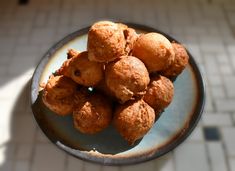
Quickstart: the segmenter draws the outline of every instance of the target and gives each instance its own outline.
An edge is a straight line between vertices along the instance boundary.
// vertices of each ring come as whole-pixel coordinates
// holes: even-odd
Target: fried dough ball
[[[69,49],[67,53],[67,59],[69,59],[73,57],[76,57],[79,53],[79,52],[73,49]]]
[[[84,86],[93,86],[97,84],[98,84],[98,82],[102,80],[104,75],[104,68],[103,64],[91,61],[88,60],[88,54],[86,51],[80,53],[76,56],[65,61],[62,66],[59,70],[58,73],[59,73],[68,77],[69,77],[79,84],[83,85]]]
[[[161,72],[161,74],[167,77],[174,77],[180,74],[184,69],[188,63],[189,57],[186,50],[181,44],[177,43],[172,43],[173,48],[175,53],[175,58],[172,64],[167,68]]]
[[[59,115],[67,115],[71,113],[72,113],[74,103],[73,102],[73,96],[76,90],[77,86],[77,85],[74,81],[69,78],[65,76],[55,76],[51,75],[43,90],[42,100],[45,105],[52,111]]]
[[[131,28],[126,28],[128,29],[125,29],[123,33],[124,33],[125,38],[126,42],[125,51],[127,55],[131,55],[132,53],[133,48],[136,41],[139,36],[138,35],[135,30]]]
[[[143,99],[147,103],[153,108],[154,108],[156,113],[158,113],[160,112],[170,104],[173,99],[174,93],[174,87],[172,82],[167,78],[163,76],[157,75],[159,76],[154,76],[151,80],[150,84],[149,84]]]
[[[126,53],[124,54],[128,55],[131,55],[134,44],[139,36],[134,29],[128,27],[128,26],[121,23],[118,23],[118,25],[120,28],[121,29],[122,29],[125,39],[126,42],[125,47],[125,51]]]
[[[114,125],[117,130],[125,140],[127,140],[130,145],[134,144],[135,141],[141,138],[150,130],[154,123],[155,119],[155,113],[153,109],[145,102],[143,100],[139,100],[137,101],[130,101],[122,105],[120,105],[116,108],[113,121]]]
[[[173,48],[170,42],[167,38],[162,35],[158,33],[148,33],[140,36],[136,41],[133,48],[132,55],[137,57],[143,61],[147,68],[150,73],[159,71],[163,70],[169,66],[173,61],[175,56]]]
[[[76,93],[75,98],[75,104],[73,113],[73,117],[74,127],[80,131],[81,132],[87,134],[94,134],[99,132],[106,128],[110,123],[112,119],[112,106],[105,96],[97,92],[93,94],[89,94],[86,90],[83,89]]]
[[[117,58],[125,54],[125,38],[122,30],[118,25],[118,24],[108,21],[102,21],[95,23],[90,29],[88,33],[88,42],[87,46],[88,52],[88,56],[89,60],[93,61],[102,62],[107,62],[112,61]]]
[[[150,81],[149,75],[147,70],[143,62],[141,62],[138,58],[131,56],[123,56],[118,59],[114,61],[109,63],[106,65],[105,74],[105,79],[107,87],[111,90],[112,93],[114,93],[115,97],[120,100],[120,103],[123,103],[140,95],[142,95]]]

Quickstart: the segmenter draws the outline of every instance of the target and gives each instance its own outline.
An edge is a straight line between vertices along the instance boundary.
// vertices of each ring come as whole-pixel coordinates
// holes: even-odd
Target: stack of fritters
[[[113,120],[113,124],[117,130],[129,144],[133,144],[137,140],[141,138],[150,130],[159,114],[170,104],[173,99],[174,93],[174,86],[170,79],[180,74],[184,69],[188,63],[188,55],[184,47],[178,43],[171,42],[165,37],[158,33],[137,34],[135,30],[121,23],[115,23],[108,21],[100,21],[91,26],[88,35],[87,51],[81,52],[71,49],[67,53],[67,59],[56,72],[56,76],[51,75],[43,91],[43,103],[50,109],[59,115],[67,115],[72,114],[74,122],[74,127],[84,134],[93,134],[101,131],[107,127]]]

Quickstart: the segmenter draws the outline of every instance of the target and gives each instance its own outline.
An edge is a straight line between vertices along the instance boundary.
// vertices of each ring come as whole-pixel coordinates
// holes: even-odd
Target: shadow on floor
[[[0,148],[4,149],[4,162],[0,167],[0,171],[12,171],[17,170],[18,167],[24,168],[29,171],[34,170],[33,165],[35,158],[35,149],[38,143],[41,143],[38,137],[38,132],[42,133],[39,129],[31,111],[30,102],[30,86],[31,82],[29,80],[25,85],[16,101],[12,114],[10,130],[11,132],[10,136],[10,140]],[[159,169],[162,168],[169,159],[169,155],[167,155],[154,162],[154,166],[154,167]],[[131,166],[126,166],[122,167],[122,171],[123,170],[130,168]],[[147,166],[150,164],[152,165],[153,163],[148,162],[143,165]],[[84,161],[82,165],[90,163]],[[132,166],[134,167],[142,165],[140,164]],[[55,158],[58,156],[49,156]],[[50,141],[44,140],[46,143]],[[37,157],[37,161],[41,159]],[[42,156],[43,159],[47,156]],[[67,166],[64,166],[66,171]],[[103,166],[104,168],[109,166]],[[101,167],[97,167],[97,169],[99,168]],[[24,103],[21,102],[24,101]]]

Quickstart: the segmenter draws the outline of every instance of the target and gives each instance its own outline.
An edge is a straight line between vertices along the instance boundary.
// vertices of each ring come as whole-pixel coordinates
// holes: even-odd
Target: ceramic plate
[[[175,92],[174,98],[171,104],[165,110],[149,132],[140,140],[132,146],[129,146],[125,140],[121,137],[111,125],[105,130],[95,135],[86,135],[81,133],[74,129],[71,115],[62,117],[55,114],[44,106],[41,99],[41,90],[39,85],[46,82],[48,78],[55,70],[59,68],[66,59],[66,53],[69,48],[73,48],[80,51],[86,50],[88,27],[75,32],[69,35],[54,45],[45,55],[40,62],[36,69],[32,79],[31,95],[32,105],[32,110],[35,118],[39,126],[48,138],[57,146],[61,149],[78,158],[107,165],[120,165],[138,163],[156,158],[170,151],[176,147],[188,137],[195,127],[203,111],[205,95],[203,80],[199,70],[193,58],[189,52],[189,64],[186,68],[177,78],[174,82]],[[139,32],[158,32],[166,36],[171,41],[178,41],[158,30],[138,24],[126,24],[134,28]]]

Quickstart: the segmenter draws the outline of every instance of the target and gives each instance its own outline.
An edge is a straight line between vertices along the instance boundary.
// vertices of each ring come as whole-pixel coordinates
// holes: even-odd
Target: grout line
[[[223,136],[221,136],[221,143],[223,150],[225,161],[226,166],[228,171],[232,171],[230,170],[229,161],[229,156],[228,155],[226,146],[224,141]],[[222,135],[222,133],[221,129],[219,128],[220,135]]]
[[[223,12],[225,15],[225,19],[227,24],[228,22],[228,25],[233,35],[234,38],[235,36],[235,30],[233,28],[232,24],[231,24],[228,16],[228,12],[226,11],[234,11],[232,10],[226,10],[224,4],[220,7],[222,8]]]
[[[33,160],[35,156],[36,151],[37,137],[37,132],[39,128],[37,127],[35,127],[34,140],[32,144],[32,149],[31,153],[30,157],[31,155],[29,162],[30,163],[29,167],[29,171],[31,171],[33,167]]]
[[[69,163],[69,156],[67,155],[70,155],[64,152],[65,154],[64,167],[64,171],[67,171]],[[62,152],[63,152],[63,151],[62,150]]]
[[[233,114],[231,111],[230,115],[232,122],[232,127],[235,127],[235,111]]]
[[[212,171],[213,171],[211,158],[209,154],[209,150],[208,145],[209,141],[206,141],[204,144],[205,148],[206,156],[208,162],[209,170]]]
[[[176,163],[175,154],[175,150],[173,150],[172,153],[172,157],[173,169],[176,171]]]

